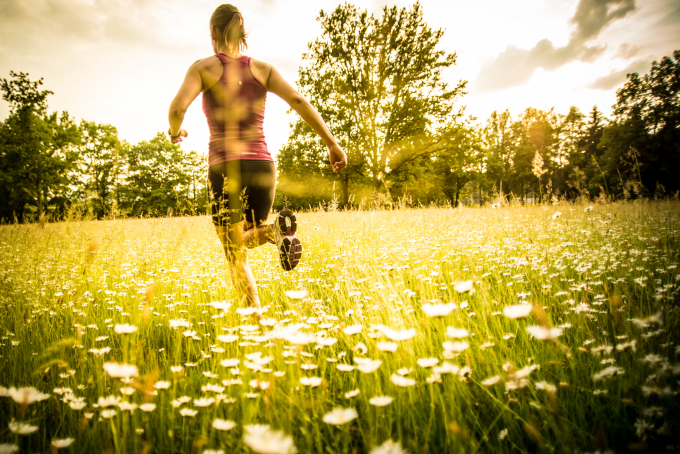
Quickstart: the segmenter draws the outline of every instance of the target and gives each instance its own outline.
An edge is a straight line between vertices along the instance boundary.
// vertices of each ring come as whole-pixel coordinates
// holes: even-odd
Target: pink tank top
[[[216,54],[223,64],[223,74],[216,84],[203,93],[203,108],[210,130],[209,153],[209,166],[233,160],[261,160],[272,161],[264,136],[263,123],[267,90],[256,80],[250,68],[250,57],[244,56],[235,59],[222,54]]]

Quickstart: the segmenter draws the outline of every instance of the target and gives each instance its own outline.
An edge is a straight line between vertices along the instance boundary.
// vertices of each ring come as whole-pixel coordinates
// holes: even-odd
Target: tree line
[[[286,205],[292,208],[383,206],[430,204],[449,205],[495,203],[506,200],[541,203],[558,197],[616,199],[667,195],[680,190],[680,179],[674,178],[680,163],[680,50],[652,64],[648,75],[629,74],[608,119],[596,106],[587,114],[574,107],[565,113],[529,108],[517,115],[495,110],[484,122],[468,116],[459,104],[466,93],[466,80],[450,85],[444,80],[444,71],[456,63],[457,55],[438,48],[444,32],[427,26],[420,3],[407,7],[385,7],[380,17],[346,3],[329,13],[320,11],[321,36],[310,43],[299,72],[298,88],[315,106],[349,156],[349,166],[335,175],[328,163],[326,146],[301,118],[292,124],[289,139],[277,155],[278,182],[275,209]],[[67,217],[74,212],[96,217],[206,213],[206,157],[172,144],[163,133],[134,145],[119,139],[115,126],[82,120],[79,124],[66,113],[48,113],[47,98],[52,92],[40,89],[43,80],[31,81],[26,73],[12,73],[0,82],[4,100],[10,104],[10,116],[0,123],[0,220],[32,220],[48,214]]]
[[[30,81],[29,74],[10,72],[11,79],[0,80],[3,98],[10,106],[10,114],[0,125],[0,218],[6,222],[32,220],[45,216],[60,218],[71,216],[101,218],[119,215],[138,216],[153,216],[173,214],[194,214],[205,212],[206,198],[205,186],[206,158],[195,152],[182,150],[179,145],[173,145],[162,132],[149,140],[133,144],[119,139],[117,129],[111,125],[82,120],[79,124],[65,112],[48,113],[47,98],[53,92],[39,89],[44,80]]]
[[[608,118],[595,106],[587,114],[572,106],[567,113],[529,108],[515,117],[507,110],[493,112],[486,122],[464,116],[464,109],[455,106],[466,93],[466,81],[450,86],[442,80],[442,71],[456,63],[456,56],[437,48],[444,31],[431,29],[425,21],[420,3],[407,8],[384,7],[381,18],[346,3],[330,13],[320,12],[321,36],[310,44],[304,57],[308,64],[301,69],[298,86],[318,109],[350,157],[348,169],[335,176],[328,165],[324,145],[301,119],[294,124],[288,141],[278,155],[279,181],[278,194],[296,208],[314,206],[331,201],[348,206],[370,203],[393,206],[399,202],[452,205],[512,200],[542,202],[558,197],[619,199],[669,194],[680,190],[680,180],[674,176],[680,168],[680,50],[652,64],[648,75],[628,74],[626,84],[618,90],[612,116]]]

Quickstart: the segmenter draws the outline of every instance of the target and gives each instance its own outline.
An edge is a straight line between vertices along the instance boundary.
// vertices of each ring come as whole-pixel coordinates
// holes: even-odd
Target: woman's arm
[[[197,61],[190,67],[180,88],[177,94],[171,103],[169,110],[169,121],[170,125],[169,134],[172,136],[178,136],[172,143],[179,143],[182,139],[188,135],[187,131],[180,129],[186,112],[189,106],[202,91],[202,82],[198,67],[200,61]]]
[[[338,144],[321,117],[314,107],[285,80],[276,69],[272,66],[270,70],[267,85],[267,89],[280,97],[290,105],[302,118],[321,138],[329,149],[329,159],[334,171],[338,172],[344,169],[347,164],[347,157],[345,153]]]

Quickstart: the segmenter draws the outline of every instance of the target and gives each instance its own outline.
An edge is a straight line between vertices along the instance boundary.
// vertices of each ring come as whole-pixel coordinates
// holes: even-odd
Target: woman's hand
[[[328,147],[329,151],[329,160],[334,172],[339,172],[344,169],[347,165],[347,156],[343,149],[336,143]]]
[[[176,144],[180,142],[182,142],[182,138],[184,137],[188,137],[188,133],[185,129],[180,129],[178,135],[173,138],[172,134],[171,133],[169,129],[168,134],[169,134],[171,139],[171,143]]]

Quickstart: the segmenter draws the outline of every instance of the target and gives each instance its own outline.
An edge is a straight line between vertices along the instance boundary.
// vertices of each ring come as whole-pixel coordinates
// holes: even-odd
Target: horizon
[[[446,71],[445,77],[452,85],[461,79],[468,80],[467,94],[457,103],[483,124],[492,112],[508,110],[515,116],[530,107],[566,114],[572,104],[587,114],[594,105],[608,118],[618,90],[625,82],[627,72],[647,73],[653,61],[658,61],[680,47],[680,7],[670,0],[654,0],[641,5],[632,0],[599,0],[507,2],[488,0],[473,5],[422,0],[425,21],[434,29],[446,29],[438,48],[458,55],[457,64]],[[134,143],[153,138],[158,131],[167,132],[167,110],[191,62],[212,55],[207,23],[218,2],[201,1],[186,5],[176,1],[162,4],[156,0],[123,3],[124,8],[95,3],[44,0],[32,3],[30,8],[20,0],[10,0],[0,6],[0,16],[6,25],[0,33],[0,77],[9,79],[9,70],[28,72],[32,80],[44,78],[43,88],[55,92],[48,99],[50,111],[68,111],[73,118],[115,125],[121,139]],[[235,3],[242,11],[249,36],[249,56],[273,64],[291,84],[295,84],[307,45],[321,34],[317,19],[320,10],[331,11],[338,5],[338,1],[296,2],[292,9],[289,2],[262,0],[242,5]],[[270,151],[274,157],[288,138],[289,122],[294,118],[284,101],[270,94],[264,128]],[[190,133],[181,148],[207,154],[209,132],[198,97],[188,110],[183,127]],[[379,16],[384,5],[409,6],[412,2],[358,1],[353,4]],[[10,111],[7,102],[0,104],[0,119],[5,119]]]

